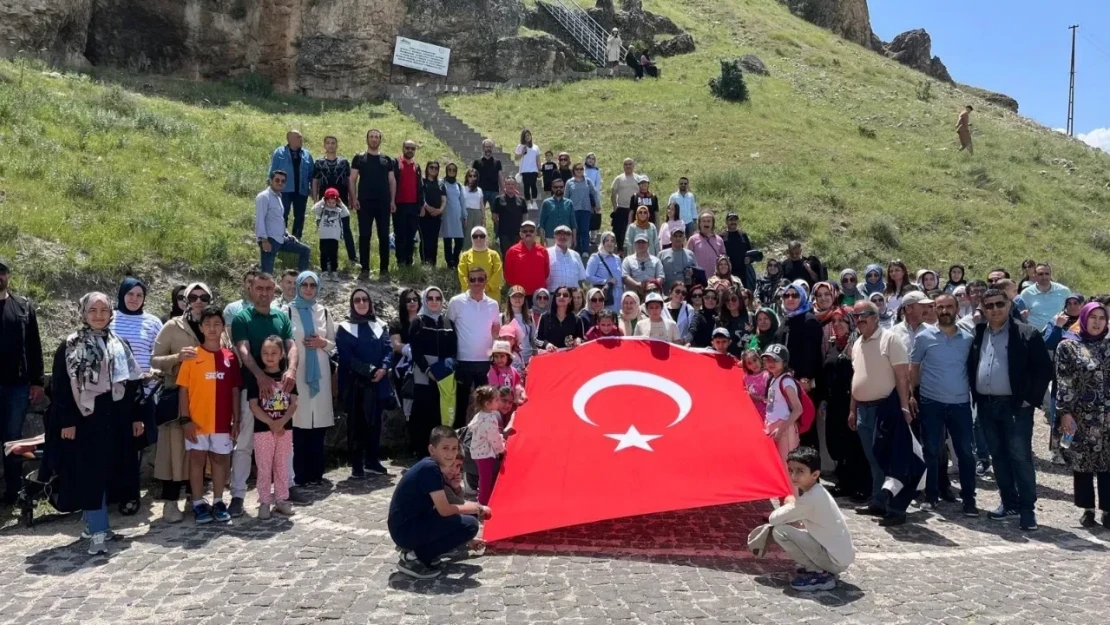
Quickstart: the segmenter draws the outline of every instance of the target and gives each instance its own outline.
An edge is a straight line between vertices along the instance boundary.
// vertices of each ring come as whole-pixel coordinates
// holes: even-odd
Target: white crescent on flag
[[[667,427],[673,427],[685,419],[692,409],[692,397],[682,386],[668,379],[658,375],[641,371],[627,370],[618,370],[597,375],[586,382],[578,389],[573,398],[572,407],[579,419],[592,426],[598,426],[586,414],[585,408],[589,400],[600,391],[617,386],[636,386],[660,391],[673,399],[678,404],[678,415]]]

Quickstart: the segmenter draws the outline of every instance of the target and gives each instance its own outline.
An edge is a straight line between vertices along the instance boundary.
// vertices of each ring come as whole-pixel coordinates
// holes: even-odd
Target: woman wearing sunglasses
[[[604,295],[600,288],[595,288],[590,289],[587,293],[585,307],[581,309],[578,315],[582,322],[585,331],[587,332],[596,325],[598,318],[598,313],[605,308],[604,303]]]
[[[816,387],[815,381],[818,377],[823,360],[822,353],[823,330],[813,311],[812,306],[804,289],[795,283],[784,288],[782,295],[782,306],[785,320],[776,333],[775,343],[785,344],[790,354],[790,365],[803,390],[812,395]],[[816,428],[812,428],[802,436],[804,444],[817,447]]]
[[[565,348],[573,347],[581,343],[585,336],[582,320],[573,313],[571,301],[572,297],[569,287],[563,286],[556,288],[553,294],[555,300],[550,312],[543,315],[539,322],[537,330],[537,340],[545,351],[550,352]]]
[[[410,418],[408,422],[410,451],[417,457],[426,457],[428,453],[428,440],[432,429],[442,424],[441,418],[439,389],[432,366],[448,358],[455,358],[457,354],[457,338],[454,330],[446,327],[444,315],[446,304],[443,292],[439,287],[432,286],[425,289],[421,296],[422,305],[409,330],[410,345],[413,362],[413,403]]]

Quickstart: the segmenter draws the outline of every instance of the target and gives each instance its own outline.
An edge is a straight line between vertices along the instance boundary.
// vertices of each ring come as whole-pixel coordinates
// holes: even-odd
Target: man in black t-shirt
[[[504,176],[501,161],[493,157],[494,142],[490,139],[486,139],[482,142],[483,156],[479,159],[474,160],[471,166],[479,173],[479,188],[482,188],[485,204],[492,210],[493,202],[501,192],[504,181]]]
[[[521,225],[525,220],[528,213],[527,205],[523,197],[518,194],[515,178],[504,179],[504,193],[496,198],[492,205],[491,210],[502,258],[504,258],[506,251],[520,240],[519,233]]]
[[[828,277],[816,256],[802,257],[802,245],[800,241],[792,241],[788,247],[788,257],[782,261],[781,265],[783,277],[791,282],[800,279],[807,283],[810,287]]]
[[[327,136],[324,140],[325,157],[315,160],[312,188],[313,201],[317,202],[322,199],[325,191],[331,187],[338,191],[342,203],[350,207],[349,196],[349,181],[351,174],[351,167],[347,159],[337,155],[338,141],[335,136]],[[358,262],[350,217],[342,217],[343,236],[349,260],[352,264]]]
[[[395,161],[379,151],[382,139],[381,131],[373,128],[367,132],[367,151],[356,155],[352,163],[349,183],[349,197],[353,198],[350,209],[358,214],[359,234],[359,257],[363,274],[368,274],[370,265],[370,243],[373,227],[376,223],[378,228],[379,276],[388,277],[390,248],[389,241],[389,224],[391,216],[396,209],[394,202],[396,192]]]

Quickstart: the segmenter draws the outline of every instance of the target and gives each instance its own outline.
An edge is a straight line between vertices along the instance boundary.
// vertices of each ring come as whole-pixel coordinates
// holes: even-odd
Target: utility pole
[[[1066,133],[1069,137],[1074,135],[1074,100],[1075,78],[1075,67],[1076,33],[1079,25],[1068,26],[1072,33],[1070,73],[1069,96]]]

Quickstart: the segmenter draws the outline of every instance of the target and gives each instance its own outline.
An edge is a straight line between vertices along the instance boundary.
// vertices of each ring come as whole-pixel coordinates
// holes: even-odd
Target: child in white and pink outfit
[[[757,350],[750,349],[744,351],[742,355],[742,362],[745,373],[745,386],[749,395],[762,419],[766,422],[767,398],[767,387],[770,377],[768,372],[764,370],[761,356]]]

